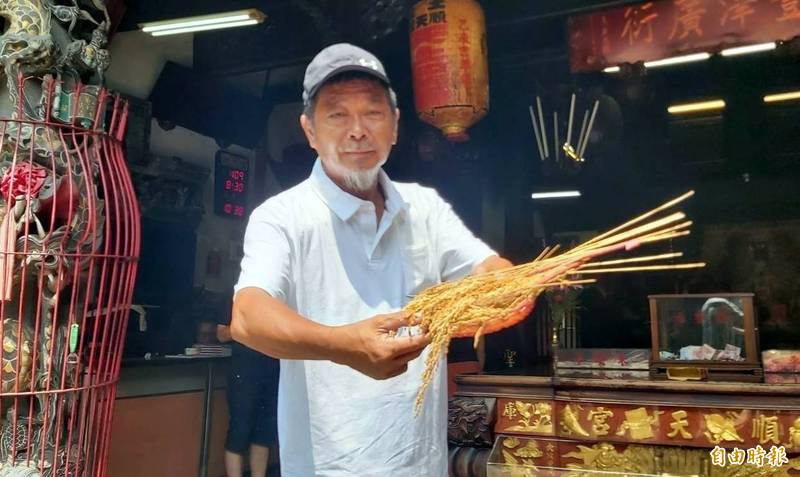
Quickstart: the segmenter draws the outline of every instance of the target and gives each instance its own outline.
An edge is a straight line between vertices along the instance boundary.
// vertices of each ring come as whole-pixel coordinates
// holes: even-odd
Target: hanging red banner
[[[573,72],[593,71],[620,64],[654,60],[702,51],[713,52],[727,47],[790,39],[800,34],[800,0],[659,0],[569,18],[569,36],[571,68]]]

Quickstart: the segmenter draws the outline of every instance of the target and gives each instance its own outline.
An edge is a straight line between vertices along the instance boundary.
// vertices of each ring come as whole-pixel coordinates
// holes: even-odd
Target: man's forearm
[[[336,361],[341,340],[334,327],[326,326],[306,319],[284,304],[260,289],[248,288],[240,291],[235,298],[232,311],[231,334],[233,339],[253,349],[278,359],[329,360]]]

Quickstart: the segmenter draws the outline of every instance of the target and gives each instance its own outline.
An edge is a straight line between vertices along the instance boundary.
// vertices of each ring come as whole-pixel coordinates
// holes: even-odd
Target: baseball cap
[[[351,44],[343,43],[338,43],[325,48],[314,57],[307,67],[303,83],[303,102],[307,103],[317,92],[322,85],[334,76],[347,71],[359,71],[374,76],[388,86],[390,82],[383,66],[376,56],[365,50]]]

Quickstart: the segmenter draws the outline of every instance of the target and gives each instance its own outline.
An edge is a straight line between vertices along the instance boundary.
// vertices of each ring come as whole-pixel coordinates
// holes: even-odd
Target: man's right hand
[[[337,354],[333,361],[350,367],[366,375],[379,380],[392,378],[406,372],[408,362],[418,357],[431,340],[426,335],[398,337],[394,334],[400,327],[409,326],[409,316],[403,311],[394,313],[379,315],[359,322],[334,328],[331,334],[336,343]]]

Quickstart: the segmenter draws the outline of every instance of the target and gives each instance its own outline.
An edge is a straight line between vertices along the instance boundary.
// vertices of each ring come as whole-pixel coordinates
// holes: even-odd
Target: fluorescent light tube
[[[262,22],[265,16],[262,12],[256,9],[248,9],[235,11],[190,17],[142,23],[139,26],[143,32],[149,33],[155,36],[162,36],[155,34],[161,32],[175,32],[162,34],[186,33],[189,32],[223,28],[238,26],[250,25]]]
[[[152,32],[151,35],[155,37],[202,31],[207,31],[214,30],[237,27],[241,26],[254,25],[258,23],[258,20],[254,19],[249,19],[240,21],[221,23],[211,25],[207,25],[163,30]]]
[[[773,94],[764,96],[763,100],[765,103],[769,103],[787,101],[796,100],[800,99],[800,90],[796,91],[786,92],[785,93]]]
[[[774,50],[777,46],[775,42],[771,42],[767,43],[755,44],[749,45],[736,47],[725,49],[721,51],[721,55],[725,57],[741,55],[747,54],[767,51]]]
[[[706,60],[710,58],[710,54],[706,52],[698,53],[680,56],[645,62],[644,65],[647,68],[653,68],[673,65],[686,63]]]
[[[535,200],[547,199],[568,198],[580,197],[581,195],[580,191],[576,190],[568,190],[564,191],[542,192],[532,193],[531,197]]]
[[[602,71],[606,73],[619,73],[620,71],[620,66],[611,66],[603,69]]]
[[[672,105],[667,108],[668,112],[672,114],[681,114],[720,109],[724,109],[726,105],[725,101],[721,99],[715,99],[717,100],[712,100],[697,102]]]

